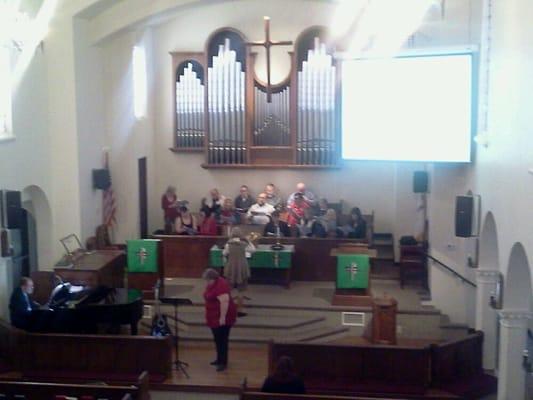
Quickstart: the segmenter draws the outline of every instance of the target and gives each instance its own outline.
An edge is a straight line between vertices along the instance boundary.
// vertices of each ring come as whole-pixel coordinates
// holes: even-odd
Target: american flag
[[[109,228],[110,228],[117,223],[116,218],[116,206],[112,183],[107,189],[103,191],[103,224]],[[109,169],[108,153],[106,151],[104,154],[104,168]]]

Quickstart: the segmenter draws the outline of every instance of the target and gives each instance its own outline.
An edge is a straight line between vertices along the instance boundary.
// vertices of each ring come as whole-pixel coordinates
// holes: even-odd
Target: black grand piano
[[[46,305],[32,311],[32,330],[44,333],[86,333],[93,334],[99,332],[99,327],[106,326],[107,332],[115,330],[121,325],[130,325],[132,334],[136,336],[138,322],[142,317],[143,311],[142,292],[135,289],[111,288],[104,286],[98,286],[94,288],[80,287],[73,286],[67,283],[61,283],[54,288]]]

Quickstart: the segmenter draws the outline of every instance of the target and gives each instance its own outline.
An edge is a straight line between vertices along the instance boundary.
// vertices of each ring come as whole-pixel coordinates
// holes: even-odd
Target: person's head
[[[232,199],[228,197],[229,198],[225,198],[223,205],[223,209],[226,210],[233,210],[234,206],[233,201]]]
[[[260,193],[257,197],[257,204],[261,205],[262,207],[266,202],[267,197],[266,193]]]
[[[211,217],[212,213],[211,213],[209,208],[207,207],[205,207],[201,209],[199,213],[199,216],[201,220],[202,221]]]
[[[206,281],[207,285],[212,285],[220,276],[220,275],[215,269],[209,268],[205,270],[202,275],[202,278]]]
[[[168,186],[165,192],[166,195],[169,196],[175,196],[176,194],[176,187],[169,185],[171,186]]]
[[[234,227],[231,231],[230,238],[232,239],[239,238],[239,239],[243,238],[243,234],[241,229],[238,227]]]
[[[322,197],[319,201],[319,208],[322,210],[326,209],[327,210],[329,206],[327,199],[323,198]]]
[[[359,208],[358,207],[354,207],[351,211],[351,217],[353,221],[357,223],[358,222],[362,220],[362,214]]]
[[[327,209],[325,216],[326,220],[331,221],[336,221],[337,219],[336,211],[335,210],[330,208],[331,209]]]
[[[181,205],[179,208],[179,212],[183,215],[188,215],[189,213],[188,207],[184,205]]]
[[[277,378],[285,378],[290,377],[295,374],[294,373],[294,364],[293,359],[287,356],[281,356],[278,360],[276,366],[274,374]]]
[[[217,200],[220,196],[219,192],[217,188],[213,188],[215,189],[210,190],[210,194],[212,199]]]
[[[244,198],[250,197],[249,196],[249,189],[246,185],[242,185],[240,188],[240,196]]]
[[[264,193],[265,192],[269,198],[275,195],[275,185],[272,183],[268,183],[265,187]]]
[[[20,281],[20,287],[23,292],[29,295],[33,293],[34,289],[34,284],[32,279],[28,277],[22,277]]]
[[[305,183],[301,182],[297,184],[296,187],[298,193],[305,193],[306,188]]]
[[[271,215],[271,219],[274,224],[278,225],[280,218],[280,212],[277,210],[275,210]]]

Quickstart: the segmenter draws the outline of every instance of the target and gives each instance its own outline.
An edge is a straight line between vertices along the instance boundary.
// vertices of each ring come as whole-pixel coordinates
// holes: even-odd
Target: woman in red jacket
[[[229,335],[230,331],[236,320],[236,307],[231,297],[231,288],[225,279],[214,269],[208,269],[204,272],[203,277],[207,283],[204,293],[206,322],[208,326],[212,331],[216,347],[217,357],[211,364],[216,366],[216,371],[223,371],[227,368]]]

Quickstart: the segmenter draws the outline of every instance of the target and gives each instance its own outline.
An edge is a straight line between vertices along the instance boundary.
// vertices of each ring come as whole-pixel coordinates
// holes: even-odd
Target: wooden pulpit
[[[397,344],[396,329],[397,302],[394,298],[387,296],[378,298],[374,298],[373,305],[372,333],[371,338],[372,343],[377,344],[393,345]]]

